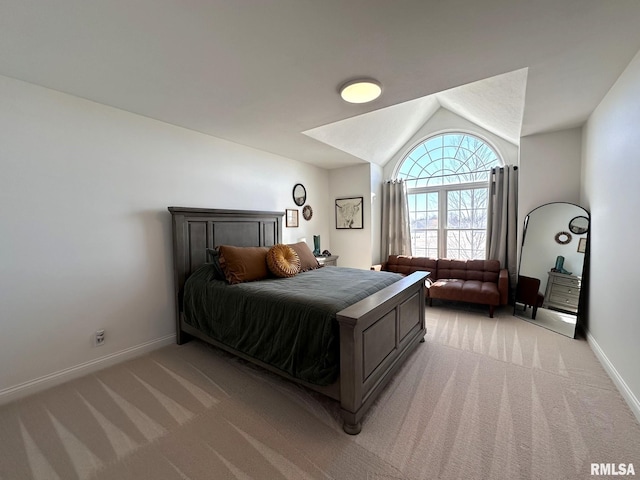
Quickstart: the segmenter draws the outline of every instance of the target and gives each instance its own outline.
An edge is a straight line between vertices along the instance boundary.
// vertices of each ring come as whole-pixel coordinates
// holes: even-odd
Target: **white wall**
[[[588,307],[588,328],[591,342],[640,420],[640,325],[637,300],[639,293],[640,250],[638,246],[640,235],[639,215],[640,209],[640,191],[638,187],[640,176],[640,52],[633,60],[591,116],[584,128],[583,152],[584,202],[591,211],[590,254],[590,293]]]
[[[518,258],[521,258],[522,231],[526,215],[534,209],[548,203],[555,202],[565,202],[572,203],[585,207],[580,202],[581,168],[581,146],[582,132],[581,127],[554,132],[529,136],[521,138],[519,167],[518,224],[517,234],[518,240]],[[547,283],[544,279],[543,286]]]
[[[582,135],[581,128],[574,128],[555,132],[530,136],[521,138],[520,150],[519,189],[519,217],[522,223],[527,213],[543,204],[553,202],[566,202],[580,204],[581,162],[581,143]]]
[[[170,215],[168,205],[279,211],[296,207],[291,197],[294,183],[304,183],[314,214],[309,223],[300,217],[300,228],[284,228],[284,242],[293,242],[304,236],[312,246],[312,234],[319,233],[327,239],[334,216],[328,198],[328,171],[12,79],[0,76],[0,268],[0,398],[1,402],[118,359],[171,341],[174,333]],[[92,346],[93,331],[106,328],[106,344],[100,347]]]
[[[332,211],[332,225],[329,250],[335,255],[339,255],[338,266],[369,269],[372,263],[372,226],[371,203],[371,167],[369,163],[360,165],[331,170],[329,174],[329,205],[333,210],[336,198],[355,197],[363,197],[363,229],[336,229],[334,213]],[[327,247],[322,246],[323,250]]]

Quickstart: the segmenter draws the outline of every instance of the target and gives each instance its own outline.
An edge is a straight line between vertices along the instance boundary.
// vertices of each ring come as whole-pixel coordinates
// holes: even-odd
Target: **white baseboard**
[[[629,388],[624,380],[610,361],[595,339],[587,329],[586,331],[586,335],[588,343],[594,353],[614,383],[629,406],[639,423],[640,421],[640,402],[631,389]]]
[[[175,343],[176,339],[176,335],[172,334],[167,336],[122,350],[66,369],[55,372],[21,384],[0,390],[0,406],[26,396],[83,376],[121,362],[144,354],[170,344]]]

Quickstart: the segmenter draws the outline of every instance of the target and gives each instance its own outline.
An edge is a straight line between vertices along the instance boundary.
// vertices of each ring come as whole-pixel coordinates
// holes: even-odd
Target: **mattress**
[[[342,267],[325,267],[300,273],[291,278],[274,278],[231,285],[217,279],[213,264],[204,264],[186,280],[183,303],[186,323],[227,346],[275,367],[296,378],[318,385],[328,385],[336,381],[339,371],[339,331],[336,315],[339,311],[398,281],[403,277],[399,274]]]

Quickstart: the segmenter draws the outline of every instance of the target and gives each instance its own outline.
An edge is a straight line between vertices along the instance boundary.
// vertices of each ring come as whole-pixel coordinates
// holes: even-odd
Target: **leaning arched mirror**
[[[306,201],[306,190],[304,186],[299,183],[294,186],[293,191],[293,199],[295,204],[299,206],[303,206]]]
[[[518,279],[514,309],[514,315],[535,324],[573,338],[580,312],[585,254],[589,223],[589,214],[585,209],[571,203],[556,202],[541,206],[531,211],[525,218]]]

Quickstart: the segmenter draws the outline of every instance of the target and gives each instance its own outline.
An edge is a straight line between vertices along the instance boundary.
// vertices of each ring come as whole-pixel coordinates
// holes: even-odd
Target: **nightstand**
[[[337,261],[339,257],[338,255],[333,255],[329,256],[325,256],[317,257],[316,258],[320,265],[327,266],[337,266]]]

